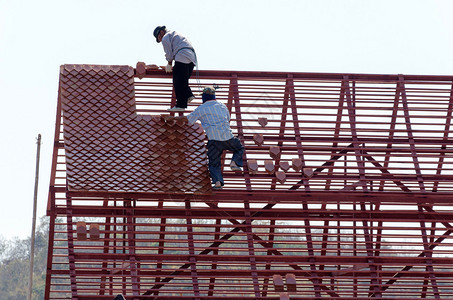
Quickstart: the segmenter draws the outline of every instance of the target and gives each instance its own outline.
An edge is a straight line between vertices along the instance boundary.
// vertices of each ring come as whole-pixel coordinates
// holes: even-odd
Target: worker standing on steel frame
[[[233,136],[230,126],[230,115],[228,109],[223,103],[216,101],[215,88],[210,86],[204,88],[202,95],[202,99],[203,103],[187,116],[188,123],[192,124],[199,120],[208,138],[207,148],[208,150],[209,170],[213,185],[213,189],[222,189],[224,182],[221,167],[221,157],[224,150],[228,150],[233,152],[232,159],[230,165],[231,170],[240,172],[242,171],[244,147],[238,138]]]
[[[167,73],[173,72],[173,82],[176,98],[176,105],[168,110],[174,112],[179,111],[183,111],[187,108],[187,104],[191,102],[194,98],[194,96],[189,85],[189,80],[194,68],[197,63],[197,60],[194,48],[188,39],[176,31],[171,31],[166,29],[166,26],[157,26],[153,33],[157,43],[162,42],[167,62],[166,69]],[[173,59],[176,62],[172,68]]]

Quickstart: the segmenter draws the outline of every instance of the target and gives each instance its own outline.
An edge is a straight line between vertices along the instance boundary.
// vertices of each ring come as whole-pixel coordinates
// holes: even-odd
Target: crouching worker
[[[211,85],[203,89],[202,98],[203,103],[187,116],[188,123],[192,124],[199,120],[208,138],[207,149],[208,150],[209,170],[213,185],[213,189],[221,189],[224,184],[221,168],[221,157],[224,150],[228,150],[233,152],[232,160],[229,167],[234,171],[242,171],[244,148],[239,139],[233,136],[230,126],[230,115],[227,108],[223,103],[216,101],[215,90]]]

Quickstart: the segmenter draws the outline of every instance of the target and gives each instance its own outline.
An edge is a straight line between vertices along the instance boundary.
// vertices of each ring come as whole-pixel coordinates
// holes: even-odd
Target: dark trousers
[[[232,161],[234,161],[238,166],[242,167],[243,163],[243,158],[244,148],[239,139],[235,137],[229,140],[223,141],[209,140],[207,144],[208,152],[208,158],[209,162],[208,164],[210,175],[212,179],[212,183],[214,184],[219,181],[224,184],[221,167],[221,157],[224,150],[228,150],[233,152]]]
[[[173,68],[173,84],[175,92],[176,100],[176,107],[187,108],[187,101],[189,97],[194,96],[189,85],[189,80],[194,68],[194,63],[187,64],[176,61]]]

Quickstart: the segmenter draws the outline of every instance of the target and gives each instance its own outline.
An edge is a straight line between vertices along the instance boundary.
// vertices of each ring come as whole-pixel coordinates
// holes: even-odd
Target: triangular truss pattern
[[[217,84],[217,100],[226,104],[231,113],[233,130],[246,146],[243,175],[224,169],[225,189],[213,192],[209,188],[203,133],[199,127],[176,122],[166,116],[166,109],[175,103],[170,76],[162,70],[154,70],[139,63],[135,69],[127,66],[65,65],[61,68],[54,150],[48,206],[50,221],[48,266],[45,299],[112,299],[120,293],[128,299],[425,299],[445,299],[453,297],[453,216],[451,203],[453,195],[453,138],[451,130],[453,103],[453,77],[446,76],[199,71],[190,84],[197,93],[205,85]],[[189,105],[189,112],[202,102],[199,98]],[[228,164],[231,154],[225,154],[224,163]]]

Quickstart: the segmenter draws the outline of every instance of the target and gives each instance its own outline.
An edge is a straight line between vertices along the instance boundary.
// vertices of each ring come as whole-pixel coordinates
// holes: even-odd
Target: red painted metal
[[[226,187],[219,192],[198,194],[188,193],[67,190],[62,114],[59,96],[48,210],[51,224],[45,299],[111,299],[120,292],[128,299],[281,299],[370,299],[453,298],[453,138],[451,130],[453,103],[453,76],[210,71],[198,71],[190,83],[195,91],[208,84],[219,84],[217,96],[231,111],[233,130],[246,146],[244,174],[224,170]],[[137,114],[163,114],[173,99],[171,79],[163,70],[147,70],[134,80]],[[87,228],[99,228],[100,238],[77,240],[76,223],[85,220]],[[278,277],[290,279],[282,285],[273,286]],[[200,103],[199,98],[189,105],[190,110]],[[225,165],[230,161],[227,153]]]

